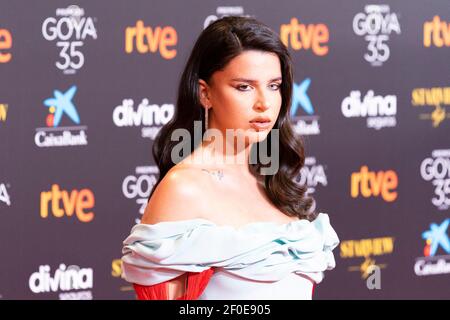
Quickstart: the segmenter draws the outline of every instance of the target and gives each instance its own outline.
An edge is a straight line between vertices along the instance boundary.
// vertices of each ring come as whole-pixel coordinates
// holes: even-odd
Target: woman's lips
[[[252,127],[258,131],[261,130],[265,130],[270,128],[271,124],[271,122],[269,121],[261,122],[263,121],[251,121],[250,124]]]

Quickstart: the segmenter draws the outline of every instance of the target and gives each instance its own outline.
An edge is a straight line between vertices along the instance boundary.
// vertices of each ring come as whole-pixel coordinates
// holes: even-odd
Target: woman
[[[173,118],[159,133],[152,152],[160,171],[160,177],[151,194],[141,223],[134,226],[123,247],[123,277],[134,285],[139,299],[311,299],[314,285],[323,279],[323,271],[334,268],[335,263],[332,251],[339,242],[326,214],[312,211],[313,199],[305,195],[305,187],[295,183],[294,179],[304,163],[304,151],[302,141],[294,135],[289,118],[293,79],[291,57],[275,32],[253,18],[226,17],[214,22],[202,32],[195,44],[181,78],[178,91],[177,108]],[[200,127],[203,139],[196,141],[198,122],[204,119],[204,126]],[[270,162],[265,161],[264,146],[271,149]]]

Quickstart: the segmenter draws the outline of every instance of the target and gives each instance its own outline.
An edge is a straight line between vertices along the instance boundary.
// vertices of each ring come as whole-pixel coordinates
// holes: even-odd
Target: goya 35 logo
[[[83,52],[81,50],[87,38],[97,39],[97,31],[94,24],[95,18],[89,17],[85,17],[85,13],[84,9],[72,4],[66,8],[60,8],[56,9],[56,17],[49,17],[45,19],[42,25],[42,33],[44,38],[49,41],[56,41],[56,46],[60,48],[59,59],[55,64],[57,68],[67,74],[75,74],[84,64],[85,60]]]
[[[296,133],[300,135],[316,135],[320,134],[319,117],[316,113],[313,105],[308,94],[308,90],[310,86],[311,82],[311,78],[305,78],[300,84],[294,83],[293,86],[293,91],[292,102],[290,111],[290,115],[293,122],[293,126]]]
[[[48,98],[42,103],[48,108],[48,114],[46,118],[46,127],[36,128],[35,143],[38,147],[50,147],[73,146],[78,146],[87,145],[87,126],[79,126],[80,118],[76,108],[72,100],[77,90],[77,86],[73,86],[64,93],[58,90],[54,90],[54,97]],[[72,122],[78,125],[78,126],[71,126],[59,127],[64,118],[68,118]]]
[[[135,221],[136,223],[140,223],[140,218],[144,213],[147,204],[148,198],[153,188],[157,181],[157,177],[159,173],[158,167],[154,166],[140,166],[135,168],[135,175],[129,175],[123,180],[122,187],[122,191],[124,196],[129,199],[135,199],[136,203],[140,206],[139,211],[140,216]]]
[[[431,200],[432,204],[439,210],[447,210],[450,206],[450,149],[446,149],[436,150],[438,149],[432,151],[431,157],[428,157],[423,160],[420,166],[420,172],[421,176],[425,181],[429,181],[433,184],[435,196]]]
[[[311,194],[315,193],[316,189],[319,184],[323,186],[327,186],[328,182],[327,181],[327,177],[325,173],[325,169],[327,166],[318,162],[315,157],[306,157],[305,160],[304,166],[301,168],[300,173],[294,180],[296,182],[301,185],[307,186],[307,194]]]
[[[210,24],[219,19],[226,16],[235,16],[248,17],[252,17],[249,15],[244,13],[244,7],[240,6],[218,6],[216,9],[216,14],[212,14],[206,17],[206,18],[203,26],[205,30]]]
[[[373,66],[380,66],[389,59],[390,53],[390,49],[387,43],[391,34],[394,33],[400,34],[401,32],[400,25],[396,13],[391,13],[389,5],[365,5],[365,12],[361,12],[356,14],[353,20],[353,29],[356,35],[363,36],[368,43],[367,49],[368,53],[364,54],[364,59]]]
[[[448,233],[450,219],[448,218],[439,224],[435,223],[430,223],[430,228],[422,233],[422,238],[426,241],[423,252],[425,257],[416,258],[416,262],[414,268],[416,275],[419,276],[446,274],[450,273],[450,239]],[[437,254],[441,251],[443,254],[439,255]]]
[[[85,188],[80,190],[75,190],[69,191],[65,190],[61,190],[59,184],[53,184],[51,190],[41,192],[40,197],[40,216],[43,218],[48,218],[50,214],[57,218],[61,218],[65,216],[70,217],[75,215],[79,221],[87,223],[92,221],[94,217],[94,213],[92,210],[95,204],[95,198],[93,192],[89,189]]]

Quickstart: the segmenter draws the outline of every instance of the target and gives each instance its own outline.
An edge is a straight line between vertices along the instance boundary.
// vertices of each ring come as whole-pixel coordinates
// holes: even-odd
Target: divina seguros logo
[[[77,86],[72,86],[64,93],[58,90],[54,90],[54,97],[45,99],[43,103],[48,109],[48,114],[46,118],[46,127],[36,128],[35,143],[38,147],[53,147],[76,146],[80,146],[87,145],[87,126],[79,126],[80,120],[77,110],[72,101],[77,90]],[[78,126],[71,126],[59,127],[64,115]]]
[[[174,104],[163,104],[160,106],[156,104],[150,104],[149,99],[145,98],[139,103],[135,111],[134,106],[134,99],[124,99],[121,104],[114,108],[112,117],[114,124],[118,127],[141,127],[141,138],[149,138],[154,140],[157,134],[162,127],[163,126],[170,121],[174,114]]]
[[[39,271],[32,273],[29,279],[29,287],[32,292],[36,294],[51,293],[59,293],[59,300],[92,300],[93,278],[93,268],[81,268],[76,265],[67,266],[62,262],[52,277],[51,273],[51,269],[49,265],[43,265],[39,266]]]
[[[377,130],[387,127],[396,127],[397,101],[397,95],[388,95],[384,96],[378,95],[374,95],[374,90],[369,90],[366,95],[362,98],[360,91],[355,90],[350,92],[350,95],[344,98],[341,104],[341,111],[345,118],[366,118],[366,124],[367,128],[373,128]]]

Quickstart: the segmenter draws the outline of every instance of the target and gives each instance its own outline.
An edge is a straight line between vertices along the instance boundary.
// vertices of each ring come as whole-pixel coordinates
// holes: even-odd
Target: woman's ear
[[[211,107],[211,103],[209,95],[209,87],[207,83],[204,80],[200,79],[199,82],[199,93],[200,97],[199,98],[201,103],[205,108],[209,108]]]

